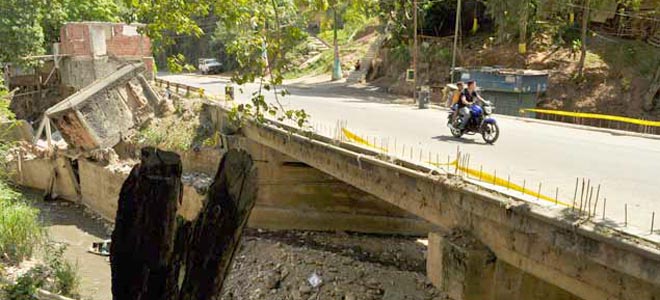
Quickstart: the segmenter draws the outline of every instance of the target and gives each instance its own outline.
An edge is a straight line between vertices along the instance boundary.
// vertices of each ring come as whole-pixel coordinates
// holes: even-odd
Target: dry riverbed
[[[426,247],[417,238],[409,237],[358,234],[339,232],[273,231],[247,229],[241,247],[236,255],[232,271],[225,285],[224,300],[254,299],[283,300],[337,299],[341,300],[376,299],[392,300],[415,299],[444,299],[425,277],[425,263]],[[86,252],[92,242],[109,238],[112,226],[79,206],[61,201],[47,203],[35,200],[34,205],[41,209],[41,217],[49,232],[51,239],[69,245],[64,257],[78,264],[81,281],[80,291],[84,299],[112,300],[110,289],[111,284],[110,267],[108,259]]]

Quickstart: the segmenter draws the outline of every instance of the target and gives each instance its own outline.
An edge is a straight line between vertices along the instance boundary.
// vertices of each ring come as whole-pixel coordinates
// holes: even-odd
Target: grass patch
[[[153,120],[141,128],[135,136],[133,141],[141,145],[146,145],[174,151],[186,151],[196,146],[203,146],[209,138],[213,138],[213,132],[211,132],[200,123],[200,119],[202,112],[202,105],[203,104],[181,99],[181,105],[177,107],[175,113],[166,117]]]
[[[298,78],[304,76],[317,75],[326,73],[331,72],[334,56],[333,50],[329,49],[321,53],[321,57],[316,61],[303,68],[295,66],[283,75],[285,79],[289,79]]]
[[[43,241],[44,235],[44,231],[38,220],[38,210],[32,207],[21,198],[21,194],[9,187],[6,182],[0,180],[0,255],[4,255],[7,260],[11,263],[18,263],[23,260],[32,256],[36,247]]]

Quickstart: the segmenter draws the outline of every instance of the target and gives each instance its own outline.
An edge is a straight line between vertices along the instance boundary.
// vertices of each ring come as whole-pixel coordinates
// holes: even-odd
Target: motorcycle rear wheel
[[[493,144],[499,137],[500,129],[499,131],[499,126],[495,123],[487,123],[483,125],[482,130],[482,136],[485,142],[489,144]]]

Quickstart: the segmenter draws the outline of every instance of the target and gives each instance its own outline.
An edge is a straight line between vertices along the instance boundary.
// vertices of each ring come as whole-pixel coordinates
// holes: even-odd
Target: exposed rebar
[[[576,205],[577,194],[579,183],[579,178],[576,178],[575,190],[574,194],[573,203],[571,209],[573,212]]]
[[[655,212],[652,212],[651,228],[650,233],[653,234],[654,230],[654,222]]]

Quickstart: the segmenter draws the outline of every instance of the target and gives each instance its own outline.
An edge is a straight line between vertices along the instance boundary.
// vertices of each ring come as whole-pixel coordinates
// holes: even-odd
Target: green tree
[[[21,58],[27,56],[44,54],[44,49],[43,45],[44,39],[43,31],[39,22],[41,18],[39,9],[34,9],[42,6],[43,2],[39,0],[4,0],[0,2],[0,62],[22,62]]]
[[[275,115],[296,121],[302,127],[308,115],[303,111],[286,110],[280,105],[273,105],[266,102],[263,91],[273,91],[278,98],[287,92],[276,87],[282,83],[282,74],[286,65],[286,51],[293,48],[305,35],[298,23],[298,5],[303,4],[312,7],[323,5],[325,1],[261,0],[204,0],[196,1],[158,0],[140,2],[136,0],[125,0],[125,4],[129,8],[131,19],[147,24],[146,32],[156,47],[162,47],[174,43],[176,37],[184,34],[198,36],[204,34],[203,28],[195,22],[195,18],[206,16],[211,10],[215,13],[224,31],[236,39],[225,43],[226,51],[235,57],[238,68],[232,80],[240,84],[259,81],[261,88],[253,95],[251,104],[239,105],[234,112],[234,116],[251,116],[262,122],[266,114]]]
[[[50,0],[47,5],[41,7],[42,15],[41,23],[44,31],[46,46],[59,41],[60,29],[65,22],[97,21],[106,22],[120,22],[122,19],[122,6],[114,0]]]

